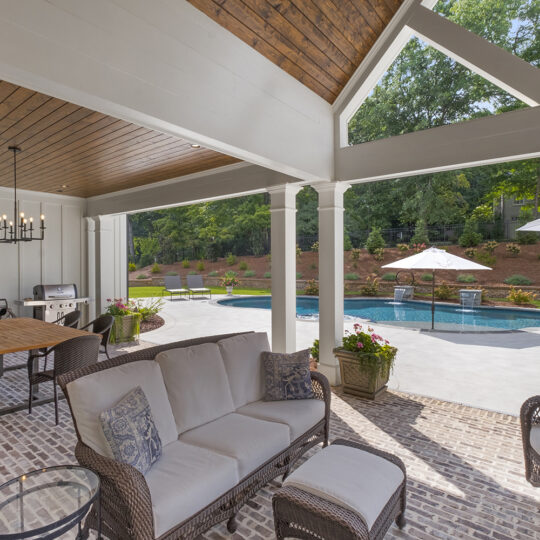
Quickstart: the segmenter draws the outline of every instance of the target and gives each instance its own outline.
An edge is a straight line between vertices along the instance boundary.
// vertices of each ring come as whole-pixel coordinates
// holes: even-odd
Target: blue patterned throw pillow
[[[262,358],[265,381],[265,400],[270,401],[304,399],[308,399],[313,398],[313,394],[309,363],[310,357],[310,349],[288,354],[266,352],[262,352]]]
[[[162,456],[162,444],[151,411],[147,398],[139,385],[129,393],[113,407],[102,412],[99,417],[105,437],[111,448],[114,457],[117,461],[131,465],[144,474],[148,471],[155,462]]]

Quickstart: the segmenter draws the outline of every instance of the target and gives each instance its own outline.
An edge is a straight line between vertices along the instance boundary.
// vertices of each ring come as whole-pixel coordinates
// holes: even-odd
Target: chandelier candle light
[[[13,152],[14,186],[14,211],[13,220],[7,221],[7,214],[1,215],[0,230],[0,243],[9,243],[26,242],[34,240],[38,240],[42,241],[44,238],[45,224],[45,216],[41,214],[40,219],[39,236],[34,236],[34,228],[33,217],[26,218],[23,212],[18,213],[17,194],[16,161],[16,154],[22,150],[16,146],[10,146],[7,148]]]

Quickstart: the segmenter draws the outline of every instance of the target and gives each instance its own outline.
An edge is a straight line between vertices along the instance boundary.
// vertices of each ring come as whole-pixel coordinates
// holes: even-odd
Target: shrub
[[[149,277],[145,274],[139,274],[136,279],[146,279]]]
[[[457,277],[457,281],[461,283],[473,283],[477,282],[477,279],[471,274],[459,274]]]
[[[411,244],[411,248],[416,252],[414,253],[418,253],[426,249],[426,244],[424,243],[419,243],[417,244]]]
[[[317,241],[312,244],[311,249],[314,252],[318,252],[319,250],[319,241]]]
[[[239,270],[244,271],[248,270],[248,265],[246,261],[241,261],[238,266]]]
[[[415,233],[411,239],[411,243],[416,244],[429,244],[429,238],[426,221],[424,219],[420,219],[416,222],[415,229]]]
[[[409,245],[404,243],[400,243],[396,245],[398,246],[396,247],[400,250],[398,251],[404,252],[409,250]]]
[[[485,243],[483,247],[484,247],[485,251],[491,255],[493,255],[493,254],[495,250],[498,245],[498,242],[494,240],[490,240]]]
[[[487,252],[479,252],[476,257],[477,261],[481,264],[491,267],[495,265],[496,261],[496,256],[492,255]]]
[[[523,291],[521,289],[517,290],[513,287],[512,287],[507,297],[508,300],[513,303],[518,305],[523,304],[531,304],[536,298],[536,293]]]
[[[154,263],[153,267],[152,265],[151,273],[156,274],[161,272],[161,269],[158,263]]]
[[[304,276],[303,275],[301,272],[296,272],[296,279],[300,279]]]
[[[508,243],[506,246],[506,252],[513,256],[518,256],[521,251],[521,249],[519,245],[515,243]]]
[[[230,266],[232,266],[236,264],[237,260],[236,256],[229,252],[226,258],[226,263]]]
[[[182,267],[186,269],[190,267],[190,261],[188,259],[184,259],[182,262]]]
[[[421,280],[423,281],[432,282],[434,278],[432,273],[424,273],[423,275],[422,273]]]
[[[350,255],[352,260],[354,261],[358,261],[360,257],[361,253],[361,249],[357,248],[353,248],[351,251]]]
[[[314,279],[307,281],[303,292],[304,292],[305,295],[317,296],[319,293],[319,287],[318,282]]]
[[[482,235],[476,231],[477,227],[476,223],[471,220],[467,220],[464,227],[463,232],[459,238],[459,242],[460,246],[467,248],[468,247],[474,247],[478,245],[482,240]]]
[[[381,229],[377,227],[373,227],[367,239],[365,247],[371,255],[375,254],[377,250],[385,247],[385,241],[381,233]]]
[[[351,251],[353,248],[351,240],[349,235],[345,233],[344,238],[344,251]]]
[[[170,271],[165,274],[167,276],[177,276],[178,274],[178,273],[174,271]]]
[[[356,273],[348,273],[344,275],[345,280],[357,280],[359,279],[359,275]]]
[[[264,273],[263,277],[267,279],[271,278],[271,272],[268,271]]]
[[[244,273],[244,277],[248,278],[257,276],[256,275],[256,272],[253,270],[246,270]]]
[[[384,248],[380,248],[376,249],[373,255],[374,259],[378,261],[382,261],[384,258]]]
[[[396,281],[396,273],[386,273],[380,278],[384,281]]]
[[[201,272],[205,270],[205,266],[203,262],[204,261],[199,261],[196,266],[197,271]]]
[[[301,256],[302,252],[302,251],[298,244],[296,246],[296,256],[299,257]]]
[[[135,271],[137,269],[135,264],[133,262],[129,262],[128,265],[128,271],[131,272]]]
[[[217,277],[219,274],[219,272],[215,270],[208,273],[209,278],[210,277]]]
[[[477,256],[477,250],[474,248],[470,247],[466,249],[465,249],[464,253],[468,258],[473,259]]]
[[[192,271],[188,272],[188,275],[197,275],[198,273],[198,272],[194,270],[190,270]]]
[[[149,300],[145,302],[137,301],[133,310],[134,311],[141,314],[141,320],[142,322],[146,321],[158,313],[162,309],[164,304],[164,300],[160,298],[152,300]]]
[[[319,340],[315,339],[313,343],[313,345],[310,350],[312,358],[317,362],[319,362],[320,351],[319,350]]]
[[[446,300],[450,299],[454,291],[453,288],[448,285],[443,281],[440,286],[435,289],[434,294],[437,299],[442,300]]]
[[[312,270],[316,270],[317,269],[317,265],[316,263],[312,263],[310,266],[311,271]]]
[[[143,253],[140,258],[139,263],[140,267],[144,267],[153,264],[154,260],[154,257],[149,253]]]
[[[538,236],[536,232],[530,231],[518,231],[516,238],[517,242],[522,245],[527,245],[536,244],[538,241]]]
[[[377,278],[373,278],[373,279],[368,277],[366,280],[366,284],[362,287],[360,291],[362,296],[377,296],[379,288],[379,283]]]
[[[504,283],[509,285],[516,286],[527,286],[532,284],[532,280],[531,280],[525,276],[519,274],[515,274],[508,277],[504,280]]]

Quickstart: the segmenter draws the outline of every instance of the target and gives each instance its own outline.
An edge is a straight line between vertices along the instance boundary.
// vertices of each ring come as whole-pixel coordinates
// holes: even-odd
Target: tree
[[[416,244],[423,244],[427,245],[429,242],[428,230],[427,229],[426,222],[424,219],[420,219],[416,222],[415,233],[411,239],[411,243]]]

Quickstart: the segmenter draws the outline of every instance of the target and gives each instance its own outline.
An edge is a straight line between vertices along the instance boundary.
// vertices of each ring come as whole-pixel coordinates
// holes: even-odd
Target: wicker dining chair
[[[525,475],[527,480],[535,487],[540,487],[540,394],[530,398],[524,402],[521,408],[520,415],[525,463]]]
[[[52,323],[55,324],[60,324],[64,326],[73,328],[77,328],[82,313],[78,310],[74,310],[59,318]]]
[[[32,406],[34,385],[50,381],[53,381],[55,410],[55,422],[58,426],[58,407],[57,378],[59,375],[97,363],[102,336],[93,334],[85,336],[79,336],[60,343],[48,349],[44,352],[34,352],[29,356],[28,361],[29,399],[29,414],[32,414]],[[53,368],[50,370],[39,371],[39,365],[35,366],[34,364],[38,364],[40,358],[45,358],[54,353],[54,359]],[[38,371],[33,371],[36,366]]]
[[[104,347],[104,351],[108,359],[111,360],[108,351],[108,346],[111,330],[114,323],[114,316],[107,314],[105,314],[100,316],[88,324],[81,328],[81,330],[85,330],[91,326],[91,332],[95,334],[100,334],[102,337],[101,341],[101,345]]]

